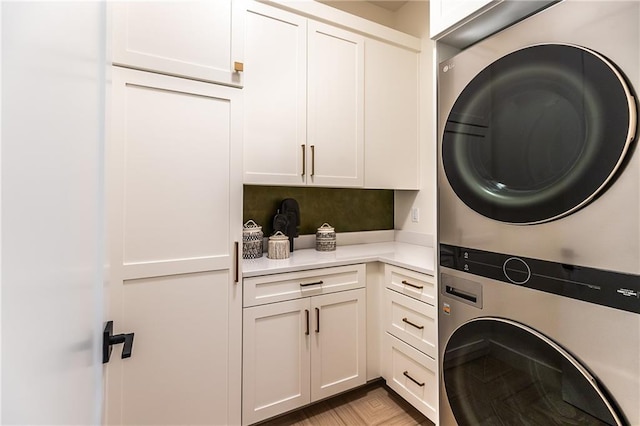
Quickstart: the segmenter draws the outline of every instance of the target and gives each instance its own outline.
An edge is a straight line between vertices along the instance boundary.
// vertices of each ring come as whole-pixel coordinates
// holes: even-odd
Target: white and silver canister
[[[332,251],[336,251],[336,235],[335,228],[328,224],[329,223],[325,223],[317,229],[316,236],[316,250],[325,252]]]
[[[277,231],[276,233],[269,237],[268,246],[268,259],[285,259],[289,258],[289,237],[280,231]]]
[[[243,227],[243,259],[254,259],[262,257],[263,253],[263,234],[262,227],[256,224],[253,220],[248,220]]]

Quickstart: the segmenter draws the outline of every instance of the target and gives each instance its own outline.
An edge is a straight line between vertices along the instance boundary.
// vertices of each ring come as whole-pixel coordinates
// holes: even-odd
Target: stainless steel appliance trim
[[[449,336],[445,345],[445,351],[451,337],[461,328],[473,322],[488,321],[502,322],[516,327],[537,337],[550,346],[559,353],[575,367],[585,378],[604,403],[616,422],[616,425],[622,426],[624,424],[618,415],[616,411],[609,401],[609,399],[599,387],[597,382],[584,366],[576,360],[573,356],[552,340],[543,334],[530,327],[515,321],[498,317],[487,316],[475,318],[466,321],[455,328]]]
[[[498,60],[508,55],[524,49],[538,46],[553,45],[567,46],[580,49],[593,55],[602,61],[613,73],[618,79],[627,99],[627,103],[629,114],[629,123],[626,140],[623,150],[616,164],[611,172],[598,188],[594,190],[592,194],[573,208],[553,217],[538,221],[526,222],[505,222],[513,225],[522,226],[540,224],[553,221],[569,215],[579,210],[593,201],[596,196],[603,190],[615,175],[625,159],[631,143],[635,138],[637,127],[637,108],[636,101],[625,79],[612,62],[595,51],[579,45],[570,43],[533,43],[510,51],[503,54],[486,66],[489,66]],[[454,66],[455,59],[450,59],[440,63],[440,72],[444,73]],[[441,149],[442,139],[441,131],[444,131],[444,127],[438,130],[438,138],[440,142],[439,150]],[[454,104],[452,104],[447,112],[446,117],[448,117]],[[476,78],[474,76],[469,82]],[[441,157],[440,152],[437,156]],[[442,167],[441,163],[438,167]],[[461,94],[461,91],[456,98]],[[443,160],[439,158],[440,162]]]

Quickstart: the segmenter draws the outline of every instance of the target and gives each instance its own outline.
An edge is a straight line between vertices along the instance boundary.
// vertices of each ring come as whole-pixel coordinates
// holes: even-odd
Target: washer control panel
[[[640,275],[628,274],[547,261],[443,244],[440,244],[440,266],[465,272],[470,274],[493,279],[513,285],[517,285],[627,311],[640,313]]]

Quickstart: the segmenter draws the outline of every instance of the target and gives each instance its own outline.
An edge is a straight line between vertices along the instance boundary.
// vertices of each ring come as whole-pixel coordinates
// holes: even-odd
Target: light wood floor
[[[377,425],[408,426],[412,425],[433,426],[433,423],[381,382],[375,383],[312,405],[277,418],[261,423],[260,426],[371,426]]]

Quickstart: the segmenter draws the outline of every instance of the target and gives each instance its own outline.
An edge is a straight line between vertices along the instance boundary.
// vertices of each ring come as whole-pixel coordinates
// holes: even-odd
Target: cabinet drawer
[[[365,264],[359,264],[330,268],[319,269],[299,272],[269,275],[244,279],[244,307],[253,306],[287,300],[359,288],[365,287]]]
[[[385,325],[386,331],[428,355],[435,358],[436,356],[436,338],[437,334],[436,315],[436,310],[434,306],[406,296],[389,289],[385,289],[384,304],[385,302]]]
[[[437,389],[438,385],[435,360],[385,332],[383,351],[385,370],[384,375],[387,385],[395,391],[418,410],[435,422],[437,418]]]
[[[435,305],[436,290],[434,277],[389,265],[385,265],[385,281],[386,287],[397,291],[406,295],[420,300],[431,305]]]

